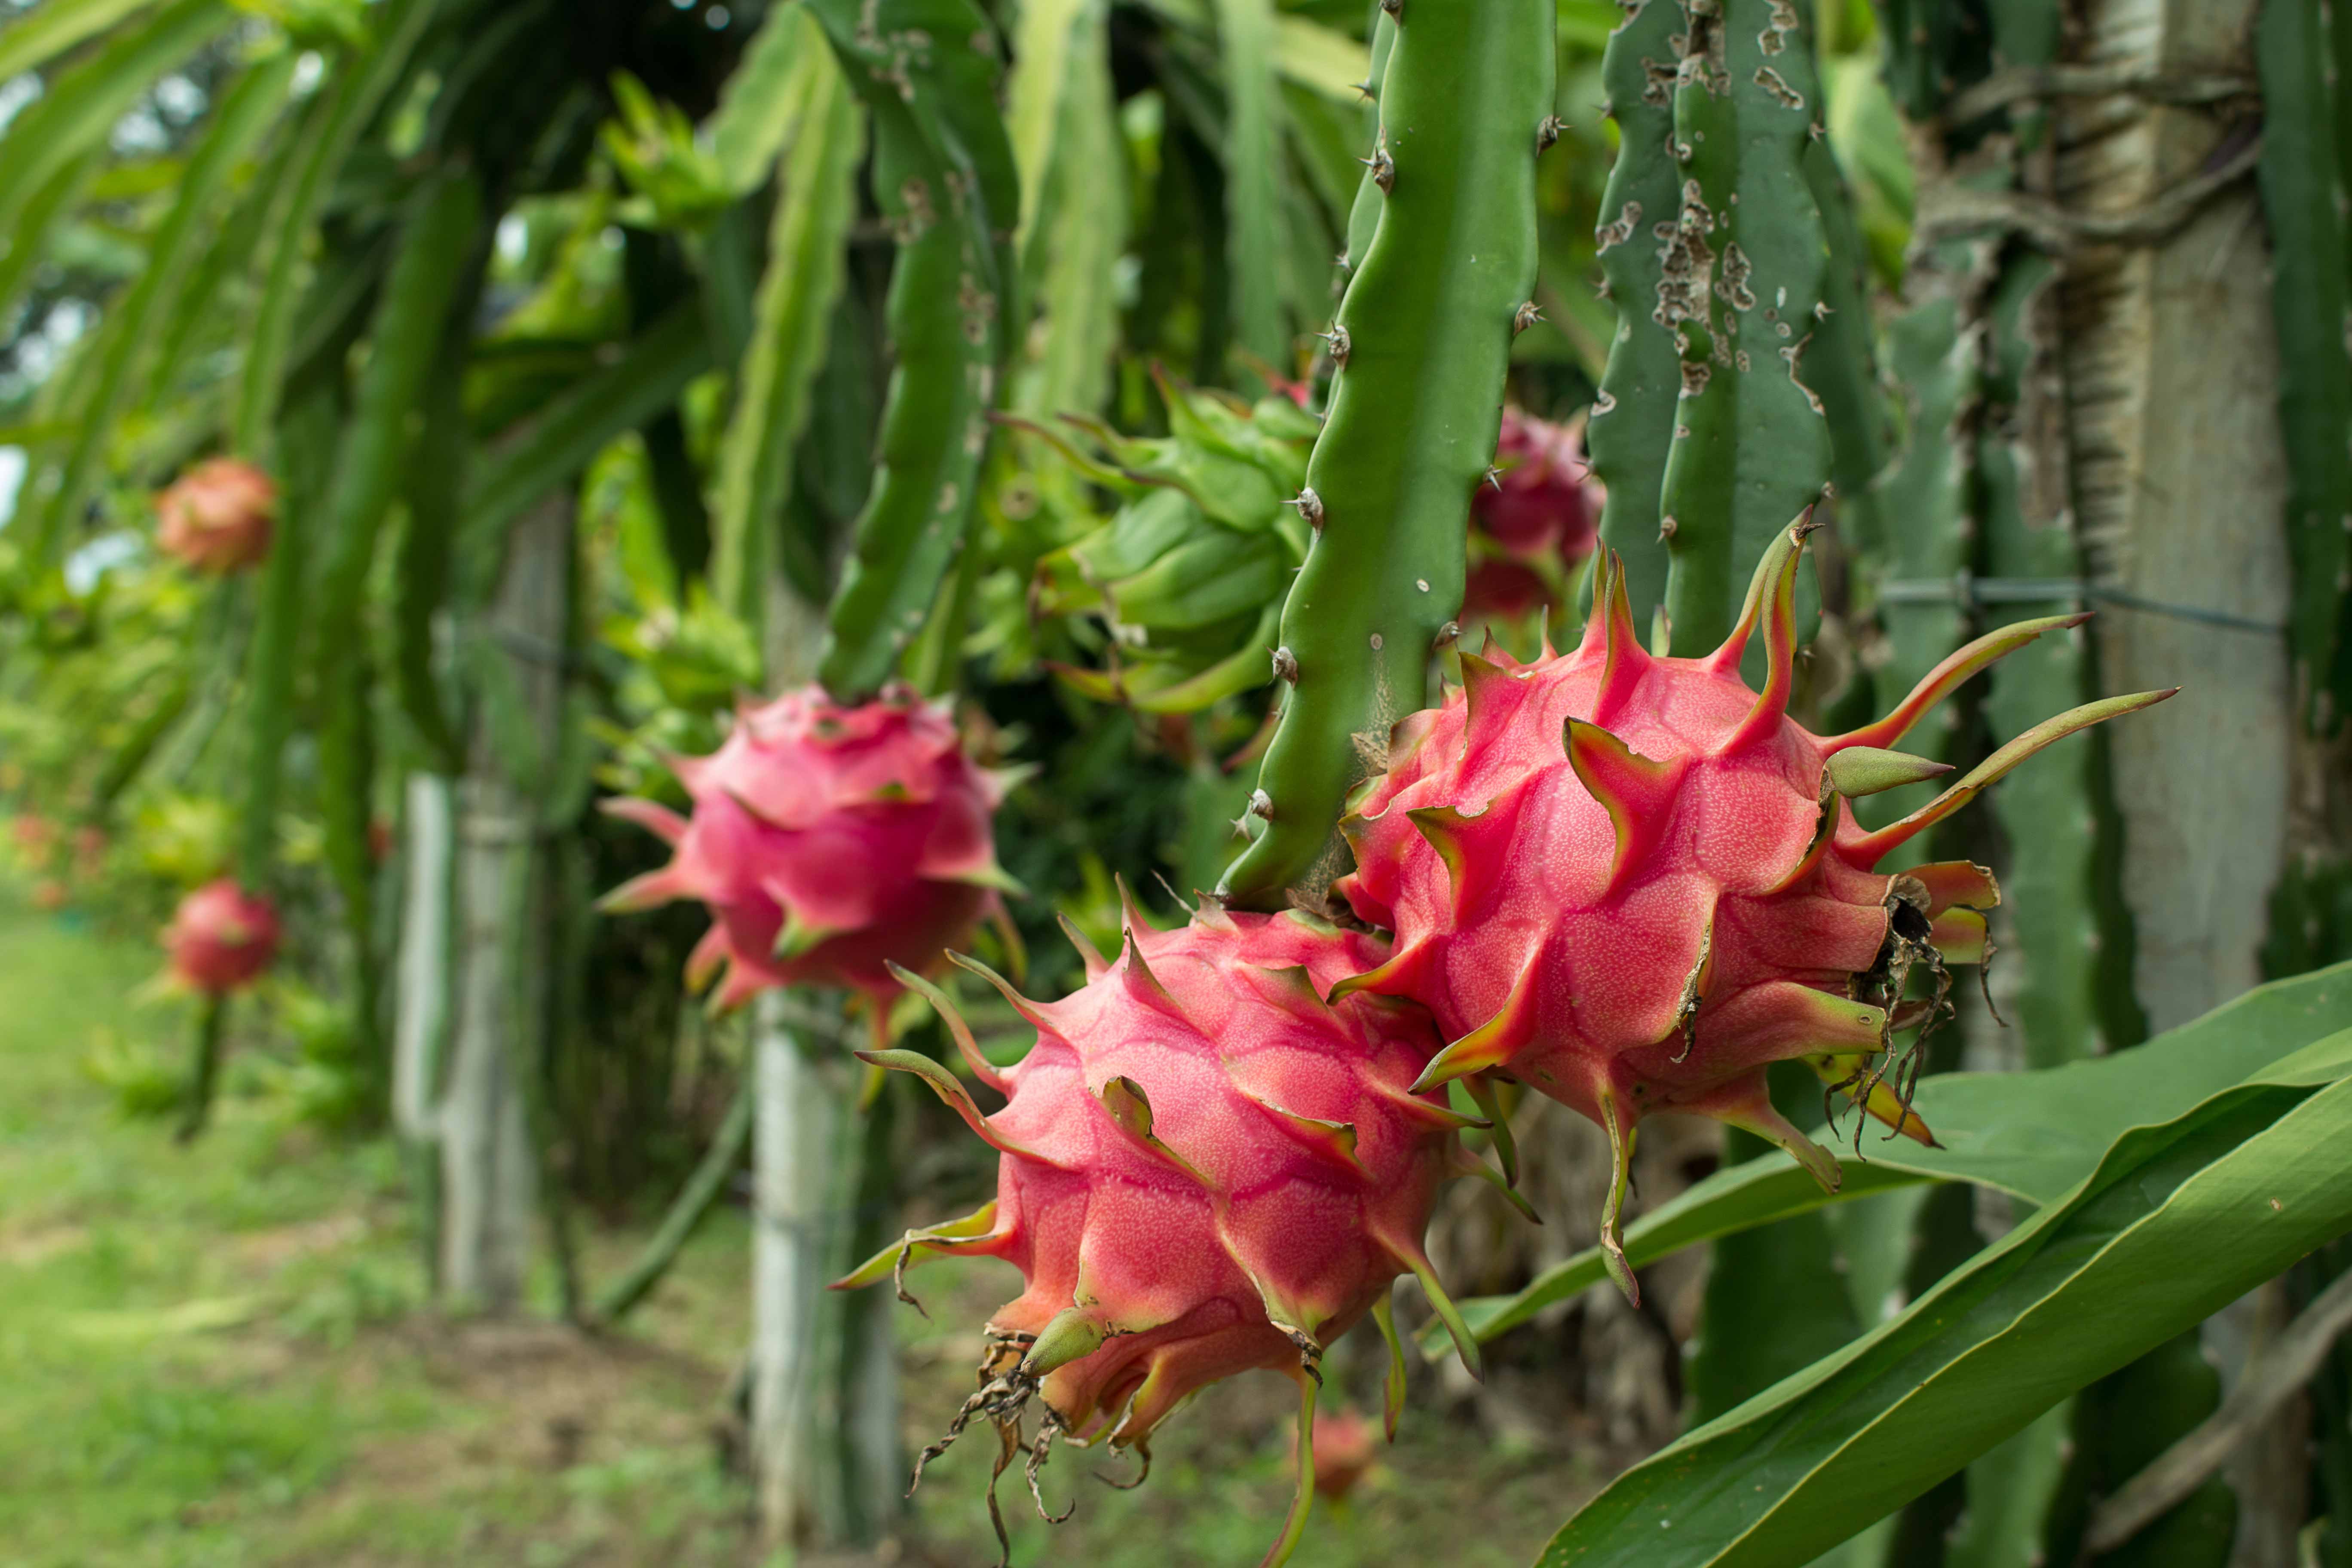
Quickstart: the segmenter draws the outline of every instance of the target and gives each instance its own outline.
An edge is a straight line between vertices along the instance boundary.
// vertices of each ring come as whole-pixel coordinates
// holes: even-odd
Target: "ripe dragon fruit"
[[[1834,1190],[1838,1163],[1775,1110],[1765,1090],[1768,1063],[1797,1058],[1893,1129],[1931,1142],[1900,1087],[1917,1053],[1895,1050],[1894,1032],[1933,1017],[1949,984],[1944,962],[1981,963],[1997,886],[1987,868],[1958,860],[1875,875],[1881,858],[1964,805],[2042,747],[2102,720],[2162,700],[2169,690],[2117,698],[2075,709],[2015,738],[1929,804],[1876,832],[1858,826],[1845,799],[1932,777],[1949,768],[1887,750],[1959,683],[2020,645],[2086,617],[2055,616],[1992,632],[1948,657],[1890,715],[1845,735],[1818,738],[1786,717],[1794,652],[1792,594],[1807,521],[1780,535],[1759,569],[1739,622],[1718,650],[1700,659],[1652,657],[1636,638],[1620,566],[1604,556],[1581,645],[1522,666],[1502,654],[1464,655],[1462,689],[1394,727],[1389,764],[1342,824],[1359,868],[1336,886],[1360,917],[1396,933],[1389,959],[1334,988],[1409,996],[1429,1005],[1450,1043],[1413,1087],[1503,1073],[1579,1110],[1609,1133],[1616,1173],[1602,1220],[1612,1277],[1637,1300],[1618,1222],[1636,1125],[1644,1113],[1668,1109],[1716,1117],[1776,1142]],[[1760,627],[1769,669],[1760,693],[1740,679],[1742,652]],[[1916,966],[1935,974],[1935,1000],[1904,1004],[1905,983]]]
[[[254,465],[234,458],[212,458],[196,465],[155,496],[158,547],[196,571],[214,575],[226,575],[257,564],[269,554],[278,491],[270,478]]]
[[[877,1041],[898,986],[889,965],[930,968],[947,947],[968,938],[982,916],[1002,913],[998,890],[1013,886],[995,859],[991,818],[1016,775],[981,768],[965,756],[949,706],[925,702],[901,683],[860,706],[842,706],[814,685],[760,706],[740,706],[733,731],[711,756],[665,758],[694,803],[690,818],[646,799],[607,800],[605,811],[650,829],[676,848],[672,861],[613,890],[599,907],[631,911],[685,898],[707,903],[715,921],[688,961],[688,984],[698,988],[724,967],[713,1005],[729,1009],[767,987],[809,984],[851,987],[869,998]]]
[[[1129,905],[1121,955],[1107,967],[1073,929],[1090,978],[1064,1002],[1034,1004],[975,963],[1038,1032],[1038,1045],[1015,1067],[992,1067],[943,994],[908,975],[940,1011],[973,1077],[1007,1097],[1005,1109],[984,1118],[955,1075],[915,1051],[862,1053],[870,1062],[919,1074],[1002,1155],[997,1199],[967,1217],[913,1233],[840,1283],[849,1287],[898,1275],[915,1259],[950,1254],[999,1257],[1021,1269],[1026,1289],[988,1321],[978,1389],[921,1462],[936,1458],[974,1418],[987,1417],[1002,1436],[998,1475],[1018,1447],[1029,1403],[1045,1405],[1026,1469],[1042,1514],[1039,1470],[1058,1436],[1137,1449],[1148,1474],[1150,1439],[1159,1424],[1201,1386],[1254,1367],[1286,1371],[1302,1387],[1300,1495],[1267,1563],[1282,1562],[1298,1536],[1313,1486],[1312,1415],[1322,1349],[1370,1311],[1392,1346],[1388,1418],[1392,1436],[1404,1384],[1388,1300],[1394,1279],[1414,1273],[1475,1368],[1475,1345],[1434,1278],[1421,1242],[1438,1186],[1453,1174],[1485,1171],[1454,1135],[1468,1121],[1411,1085],[1440,1045],[1421,1008],[1368,995],[1326,1004],[1322,990],[1381,955],[1380,941],[1303,916],[1228,913],[1210,902],[1187,927],[1157,932]]]
[[[1500,426],[1494,480],[1475,491],[1471,510],[1471,551],[1462,618],[1466,623],[1522,616],[1561,603],[1569,569],[1588,558],[1595,546],[1602,489],[1591,476],[1575,432],[1506,406]]]
[[[233,878],[223,877],[194,889],[182,900],[163,936],[171,980],[205,995],[217,997],[249,984],[270,966],[281,936],[274,907],[265,896],[245,892]]]

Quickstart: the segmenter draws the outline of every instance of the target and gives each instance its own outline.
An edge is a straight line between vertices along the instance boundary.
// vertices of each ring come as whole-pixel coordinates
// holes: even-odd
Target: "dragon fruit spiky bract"
[[[173,982],[206,996],[218,997],[247,985],[259,977],[273,963],[281,935],[276,911],[267,897],[246,892],[232,877],[222,877],[192,890],[180,901],[162,939],[167,956],[167,973]]]
[[[1997,888],[1986,868],[1959,860],[1876,875],[1876,862],[2058,738],[2170,695],[2158,691],[2089,703],[2015,738],[1929,804],[1874,833],[1858,826],[1844,800],[1950,771],[1887,749],[1958,684],[2012,648],[2084,616],[2035,620],[1987,635],[1949,656],[1888,716],[1845,735],[1818,738],[1786,717],[1794,653],[1792,594],[1806,521],[1780,535],[1759,569],[1741,618],[1720,649],[1703,658],[1653,657],[1636,638],[1621,568],[1604,554],[1581,645],[1521,667],[1506,655],[1462,657],[1463,688],[1395,727],[1390,763],[1343,823],[1359,867],[1336,886],[1360,917],[1396,933],[1389,960],[1338,987],[1410,996],[1430,1006],[1450,1044],[1415,1087],[1503,1073],[1580,1110],[1609,1132],[1617,1171],[1602,1219],[1607,1261],[1621,1288],[1638,1300],[1617,1224],[1636,1122],[1667,1109],[1716,1117],[1778,1142],[1834,1189],[1837,1162],[1775,1111],[1765,1087],[1769,1062],[1801,1058],[1882,1121],[1924,1142],[1929,1135],[1890,1081],[1893,1032],[1928,1016],[1942,1001],[1943,961],[1981,962]],[[1742,653],[1760,628],[1769,672],[1759,693],[1740,679]],[[1933,969],[1940,984],[1934,1003],[1902,1003],[1915,964]]]
[[[740,710],[731,733],[713,755],[667,759],[694,803],[690,818],[641,798],[606,801],[606,811],[646,826],[675,847],[673,860],[607,894],[602,908],[633,910],[683,898],[709,905],[714,923],[688,963],[688,984],[699,986],[724,966],[715,1005],[731,1008],[764,988],[804,984],[851,987],[871,998],[877,1035],[897,986],[889,964],[925,970],[1000,907],[998,890],[1012,885],[995,861],[991,818],[1012,777],[979,767],[965,754],[950,710],[896,684],[867,703],[844,707],[814,685]]]
[[[1392,1280],[1416,1274],[1470,1360],[1475,1346],[1431,1272],[1422,1241],[1438,1186],[1450,1176],[1482,1169],[1454,1136],[1466,1120],[1411,1086],[1441,1044],[1422,1008],[1367,995],[1326,1003],[1322,991],[1381,955],[1380,941],[1298,914],[1229,914],[1210,903],[1184,928],[1156,932],[1130,907],[1121,955],[1107,967],[1076,934],[1089,981],[1060,1003],[1031,1003],[984,970],[1039,1036],[1020,1063],[1000,1071],[982,1058],[946,997],[918,980],[953,1031],[972,1075],[1007,1098],[1003,1110],[984,1118],[954,1075],[911,1050],[866,1054],[866,1060],[921,1074],[1002,1156],[997,1198],[971,1215],[909,1236],[841,1283],[868,1284],[923,1256],[982,1254],[1015,1264],[1026,1288],[989,1320],[978,1391],[923,1459],[928,1462],[978,1416],[997,1426],[1009,1459],[1031,1400],[1045,1406],[1028,1464],[1030,1485],[1058,1436],[1138,1449],[1148,1469],[1151,1433],[1190,1394],[1212,1382],[1256,1367],[1287,1371],[1302,1387],[1300,1499],[1268,1563],[1287,1555],[1312,1486],[1311,1420],[1321,1351],[1370,1310],[1395,1345],[1388,1308]],[[1391,1434],[1402,1392],[1402,1363],[1394,1352],[1389,1391]]]

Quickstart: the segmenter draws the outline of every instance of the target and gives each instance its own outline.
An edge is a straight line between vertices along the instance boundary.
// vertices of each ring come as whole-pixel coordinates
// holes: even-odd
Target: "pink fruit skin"
[[[1803,1058],[1833,1082],[1887,1051],[1891,1004],[1868,977],[1889,940],[1892,891],[1926,918],[1917,937],[1954,962],[1979,962],[1995,886],[1986,869],[1962,861],[1912,868],[1897,879],[1871,870],[1880,857],[1983,785],[1964,786],[1887,830],[1865,834],[1841,796],[1824,795],[1828,760],[1849,748],[1890,746],[1954,684],[2035,634],[2076,624],[2064,616],[1993,635],[1958,653],[1887,720],[1840,738],[1816,737],[1786,717],[1799,527],[1775,546],[1734,637],[1706,658],[1652,658],[1639,643],[1614,563],[1604,558],[1591,621],[1579,647],[1521,666],[1501,652],[1462,658],[1464,688],[1396,727],[1388,773],[1372,784],[1346,824],[1359,868],[1337,885],[1360,916],[1397,934],[1392,956],[1348,985],[1412,997],[1431,1007],[1450,1045],[1424,1083],[1483,1072],[1505,1073],[1577,1109],[1612,1132],[1621,1164],[1640,1116],[1666,1108],[1717,1117],[1779,1142],[1833,1186],[1836,1164],[1774,1110],[1764,1087],[1769,1062]],[[1866,1110],[1917,1138],[1926,1131],[1882,1083],[1867,1089]],[[1760,695],[1740,679],[1740,654],[1760,626],[1771,672]],[[1995,778],[2063,728],[2005,754]],[[2082,726],[2107,714],[2084,709],[2042,728]]]
[[[249,984],[272,964],[281,935],[274,909],[266,898],[246,893],[232,878],[224,877],[196,889],[183,899],[163,937],[171,975],[182,984],[210,996],[222,995]]]
[[[1553,584],[1538,566],[1558,571],[1585,560],[1595,547],[1603,489],[1591,477],[1575,432],[1506,407],[1497,446],[1496,479],[1473,492],[1471,520],[1475,556],[1465,588],[1465,620],[1520,616],[1558,601]]]
[[[215,458],[197,464],[155,497],[158,547],[194,570],[212,575],[226,575],[251,567],[267,559],[272,542],[278,494],[274,481],[257,467],[236,458]]]
[[[923,1249],[1001,1257],[1021,1269],[1026,1289],[989,1321],[993,1342],[1020,1344],[1060,1320],[1083,1320],[1102,1339],[1099,1347],[1045,1372],[1040,1393],[1064,1429],[1082,1438],[1107,1430],[1114,1446],[1139,1444],[1184,1397],[1211,1382],[1257,1367],[1293,1374],[1375,1304],[1400,1273],[1428,1269],[1421,1241],[1438,1187],[1465,1162],[1441,1098],[1408,1091],[1439,1044],[1420,1009],[1362,995],[1328,1005],[1318,994],[1381,956],[1378,940],[1295,915],[1226,914],[1211,905],[1189,926],[1160,933],[1133,920],[1121,956],[1064,1002],[1015,1001],[1040,1037],[1018,1066],[986,1072],[1008,1103],[978,1128],[1003,1152],[991,1228]]]
[[[689,961],[688,982],[698,986],[723,969],[716,1003],[730,1008],[767,987],[805,984],[853,987],[884,1005],[899,991],[886,965],[929,970],[995,908],[1006,879],[995,862],[991,820],[1009,784],[1009,775],[984,771],[966,756],[948,706],[924,703],[904,686],[848,709],[813,686],[741,710],[728,740],[709,757],[667,759],[694,803],[689,818],[639,798],[606,801],[605,810],[654,830],[676,848],[671,863],[614,889],[603,907],[627,910],[688,898],[709,906],[714,924]]]

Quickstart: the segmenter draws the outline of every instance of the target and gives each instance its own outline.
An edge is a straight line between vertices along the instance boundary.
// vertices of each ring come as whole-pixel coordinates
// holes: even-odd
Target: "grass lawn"
[[[138,997],[158,961],[145,942],[110,940],[31,910],[0,885],[0,1560],[12,1568],[228,1568],[295,1565],[754,1565],[746,1484],[725,1467],[717,1406],[746,1325],[743,1215],[719,1215],[623,1336],[588,1337],[550,1321],[449,1321],[430,1310],[394,1151],[384,1142],[337,1142],[295,1123],[268,1096],[229,1096],[205,1139],[182,1149],[163,1121],[126,1120],[84,1066],[95,1047],[181,1050],[190,1030],[183,1005]],[[1093,1484],[1089,1472],[1129,1473],[1124,1461],[1064,1451],[1047,1473],[1050,1500],[1079,1500],[1077,1517],[1054,1531],[1036,1521],[1016,1475],[1003,1489],[1017,1563],[1253,1565],[1276,1531],[1289,1491],[1290,1385],[1262,1374],[1213,1391],[1166,1432],[1149,1486],[1124,1494]],[[1318,1507],[1300,1568],[1430,1561],[1475,1565],[1524,1564],[1595,1479],[1559,1433],[1504,1447],[1442,1412],[1436,1377],[1419,1368],[1404,1436],[1342,1510]],[[936,1435],[969,1387],[977,1326],[1012,1278],[985,1265],[927,1273],[930,1325],[905,1312],[905,1431],[910,1448]],[[859,1562],[983,1565],[995,1560],[983,1505],[989,1447],[981,1434],[932,1467],[900,1537]],[[586,1261],[598,1278],[622,1266],[636,1237],[592,1237]],[[1370,1393],[1374,1358],[1339,1353],[1333,1383]]]

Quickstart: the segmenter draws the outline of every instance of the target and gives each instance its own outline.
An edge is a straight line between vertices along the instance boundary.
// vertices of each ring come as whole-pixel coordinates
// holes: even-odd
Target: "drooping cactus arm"
[[[992,96],[998,69],[987,21],[972,0],[807,0],[874,118],[874,191],[899,241],[887,315],[897,358],[883,419],[876,479],[833,602],[819,679],[836,698],[853,702],[888,680],[931,608],[966,536],[1013,311],[1010,231],[1018,212],[1013,161]]]
[[[1402,3],[1381,88],[1380,140],[1366,176],[1381,200],[1377,226],[1351,274],[1334,331],[1335,374],[1329,411],[1297,503],[1318,534],[1286,602],[1276,671],[1289,688],[1252,809],[1263,830],[1227,872],[1220,892],[1239,905],[1272,909],[1291,896],[1319,897],[1341,855],[1334,826],[1350,785],[1384,763],[1391,725],[1423,704],[1431,654],[1460,610],[1468,499],[1494,458],[1509,341],[1536,277],[1535,167],[1553,96],[1553,7],[1543,0],[1483,0],[1476,5]]]

